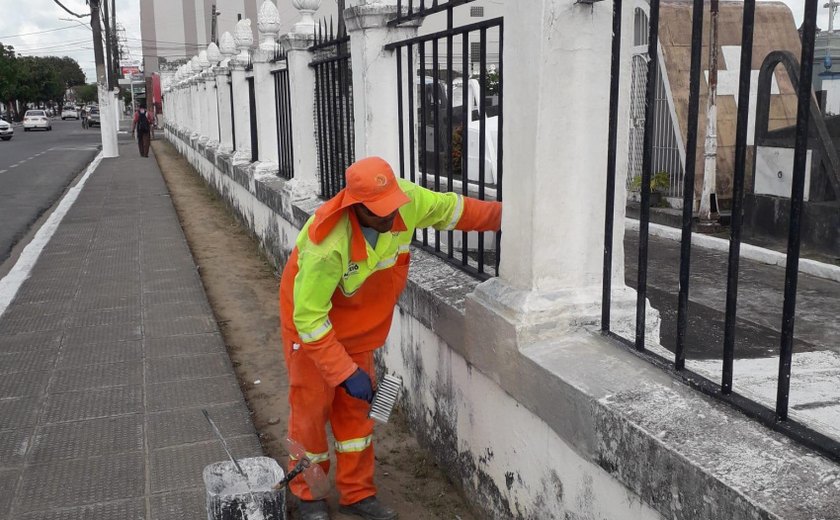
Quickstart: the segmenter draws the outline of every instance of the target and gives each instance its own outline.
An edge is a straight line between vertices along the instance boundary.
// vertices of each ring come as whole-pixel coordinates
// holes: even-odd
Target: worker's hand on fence
[[[350,377],[340,384],[347,392],[352,397],[363,400],[367,402],[371,402],[373,398],[373,391],[371,379],[367,373],[358,367],[357,369]]]

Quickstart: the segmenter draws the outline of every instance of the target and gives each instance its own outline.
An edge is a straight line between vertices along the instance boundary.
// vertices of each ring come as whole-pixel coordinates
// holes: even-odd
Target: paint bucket
[[[210,464],[204,468],[203,475],[206,491],[207,520],[285,520],[285,489],[275,490],[273,486],[284,478],[284,471],[274,459],[266,457],[252,457],[238,460],[239,465],[247,476],[247,480],[237,471],[232,462],[226,461]]]

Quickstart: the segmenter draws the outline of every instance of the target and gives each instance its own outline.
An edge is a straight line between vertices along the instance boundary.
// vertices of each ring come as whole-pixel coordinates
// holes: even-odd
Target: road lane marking
[[[55,210],[37,232],[31,242],[26,245],[17,261],[7,275],[0,280],[0,317],[4,313],[20,288],[29,275],[44,248],[49,242],[64,217],[72,206],[90,176],[102,160],[103,155],[100,151],[89,165],[85,173],[76,185],[70,189],[61,200]]]
[[[0,170],[0,174],[5,173],[9,170],[4,169],[2,170]]]

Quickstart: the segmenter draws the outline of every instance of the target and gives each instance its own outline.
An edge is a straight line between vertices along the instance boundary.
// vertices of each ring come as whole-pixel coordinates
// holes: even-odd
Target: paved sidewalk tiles
[[[33,520],[193,519],[206,517],[202,471],[207,464],[227,458],[200,411],[207,407],[237,457],[262,455],[259,441],[166,187],[155,160],[138,157],[132,143],[121,146],[121,158],[104,160],[89,179],[6,312],[0,318],[0,490],[0,519]]]

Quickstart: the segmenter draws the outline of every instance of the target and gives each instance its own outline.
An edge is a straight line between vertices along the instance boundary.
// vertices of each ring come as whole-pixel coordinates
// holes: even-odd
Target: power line
[[[0,36],[0,39],[17,38],[27,36],[42,34],[60,31],[70,29],[75,29],[80,26],[66,26],[63,27],[34,32],[17,34],[15,35],[6,35]]]
[[[66,7],[58,0],[53,0],[53,2],[60,6],[63,10],[76,17],[79,18],[89,17],[91,15],[89,14],[78,14],[72,11]]]

